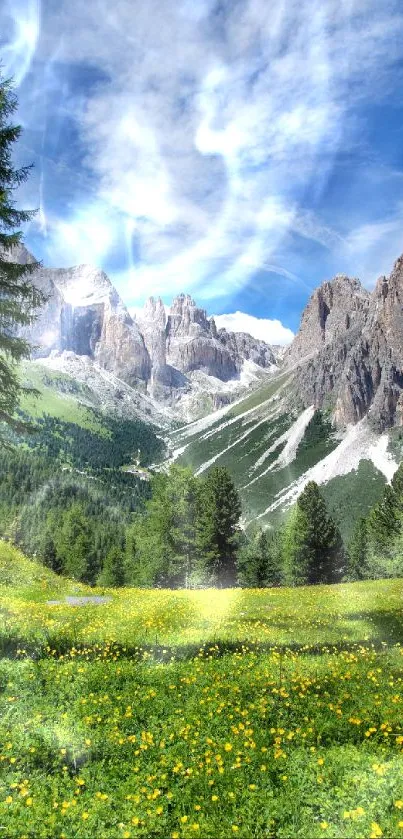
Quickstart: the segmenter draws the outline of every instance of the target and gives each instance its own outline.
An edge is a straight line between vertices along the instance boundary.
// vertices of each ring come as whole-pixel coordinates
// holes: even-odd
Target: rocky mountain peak
[[[171,382],[171,374],[167,366],[166,353],[166,314],[165,307],[161,298],[155,298],[151,296],[147,300],[140,315],[138,317],[139,326],[148,352],[151,360],[151,376],[150,383],[152,391],[154,395],[161,395],[160,390],[160,386],[170,386]]]
[[[65,302],[76,308],[102,304],[109,302],[115,306],[124,306],[107,275],[99,269],[86,263],[66,269],[43,269],[47,271],[52,270],[52,279],[62,293]]]
[[[338,274],[330,281],[326,281],[317,289],[312,294],[302,315],[300,328],[294,340],[285,354],[285,363],[290,366],[296,364],[320,351],[324,345],[333,341],[339,336],[350,331],[355,332],[363,327],[370,303],[370,295],[357,279],[349,277],[343,274]]]
[[[181,294],[173,299],[167,321],[166,331],[167,339],[167,360],[170,365],[185,374],[196,370],[200,370],[221,380],[226,381],[237,376],[241,365],[238,356],[234,356],[218,339],[215,322],[208,319],[206,311],[198,307],[192,297],[187,294]]]
[[[46,293],[48,300],[35,323],[25,331],[26,338],[35,346],[34,357],[53,358],[73,356],[82,359],[83,366],[89,360],[139,390],[147,390],[159,402],[172,404],[191,392],[193,385],[192,373],[199,377],[196,388],[210,390],[215,394],[222,389],[221,383],[207,381],[205,375],[224,382],[234,379],[239,381],[241,389],[246,385],[240,376],[245,360],[252,360],[263,370],[272,366],[272,353],[269,347],[249,336],[219,335],[214,320],[208,318],[205,310],[199,307],[189,294],[180,294],[174,299],[168,317],[162,298],[149,297],[141,313],[133,319],[107,275],[99,269],[89,265],[79,265],[70,268],[54,269],[38,267],[32,276],[34,283]],[[22,247],[13,257],[21,261],[36,260]],[[235,390],[231,386],[225,398],[230,399]]]
[[[132,384],[138,384],[147,380],[150,370],[150,359],[140,332],[106,274],[93,266],[81,265],[69,268],[55,269],[39,267],[31,277],[36,286],[46,293],[48,300],[34,324],[26,331],[28,339],[36,347],[34,357],[47,357],[52,352],[72,352],[79,356],[89,356],[101,366]]]
[[[166,324],[166,314],[165,307],[161,298],[159,297],[155,298],[151,295],[145,302],[142,312],[138,315],[139,322],[144,323],[144,322],[157,324],[159,328],[165,328]]]
[[[188,294],[180,294],[173,299],[167,323],[167,336],[187,338],[195,337],[202,334],[212,337],[211,325],[205,310],[198,307],[192,297]]]
[[[175,312],[180,311],[187,308],[197,308],[196,303],[190,294],[185,293],[181,292],[173,298],[171,306],[171,311]]]
[[[313,293],[303,314],[300,329],[285,357],[287,366],[295,366],[295,388],[305,405],[328,406],[333,409],[335,420],[340,424],[357,422],[367,413],[373,424],[382,429],[394,424],[403,424],[403,256],[396,261],[389,277],[381,277],[371,295],[357,280],[340,275],[329,283],[325,283]]]

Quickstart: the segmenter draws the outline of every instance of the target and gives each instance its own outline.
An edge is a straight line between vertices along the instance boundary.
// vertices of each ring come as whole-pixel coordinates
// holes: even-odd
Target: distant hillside
[[[386,481],[390,480],[399,463],[388,450],[389,440],[387,431],[380,435],[373,430],[365,418],[358,424],[343,431],[332,426],[330,414],[315,410],[313,405],[305,409],[290,406],[289,394],[292,388],[293,372],[289,371],[276,376],[269,385],[233,405],[170,433],[171,459],[192,467],[200,475],[215,465],[226,465],[230,470],[241,493],[243,503],[245,527],[270,525],[293,503],[309,480],[325,485],[330,507],[340,521],[343,534],[348,535],[356,518],[367,512],[379,496]],[[342,496],[348,499],[351,487],[354,487],[354,504],[346,504],[342,515]]]

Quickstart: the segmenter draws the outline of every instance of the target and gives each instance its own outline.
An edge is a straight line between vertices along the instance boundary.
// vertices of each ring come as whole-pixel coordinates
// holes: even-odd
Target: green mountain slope
[[[21,408],[31,416],[38,417],[47,414],[66,421],[75,422],[83,427],[94,428],[94,410],[97,414],[130,420],[140,419],[160,430],[170,430],[174,424],[174,417],[170,409],[159,404],[146,393],[132,387],[113,374],[98,366],[89,359],[73,355],[69,358],[52,359],[52,368],[45,359],[38,361],[28,361],[21,365],[21,380],[26,386],[35,388],[41,394],[37,398],[27,395],[22,399]],[[60,369],[55,367],[57,360],[60,364]]]
[[[397,458],[388,451],[389,439],[387,434],[378,435],[370,427],[366,419],[342,432],[334,430],[325,413],[315,412],[313,406],[304,410],[294,403],[294,407],[290,407],[290,391],[292,371],[275,376],[269,385],[232,405],[198,421],[170,433],[171,459],[191,467],[200,475],[215,465],[224,465],[229,468],[241,493],[245,527],[269,525],[293,503],[308,480],[315,480],[326,488],[325,493],[335,514],[342,522],[343,534],[348,537],[357,518],[366,513],[379,496],[386,480],[390,480],[397,465]],[[346,513],[343,499],[350,499]]]
[[[65,421],[75,423],[79,426],[103,433],[102,425],[95,417],[93,409],[99,409],[99,403],[91,389],[62,372],[53,372],[38,364],[31,362],[23,365],[22,372],[22,378],[25,386],[35,388],[40,394],[36,396],[25,394],[21,400],[20,406],[22,411],[35,418],[41,417],[46,414]]]

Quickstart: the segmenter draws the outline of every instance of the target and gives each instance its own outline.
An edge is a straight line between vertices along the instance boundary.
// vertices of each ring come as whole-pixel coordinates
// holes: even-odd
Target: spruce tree
[[[200,486],[199,501],[198,536],[198,544],[205,561],[206,569],[211,576],[211,580],[220,586],[231,586],[235,584],[236,578],[236,560],[239,537],[239,522],[241,514],[241,504],[239,496],[231,476],[226,467],[214,467]]]
[[[403,465],[401,464],[395,474],[390,485],[385,486],[381,499],[372,509],[367,519],[371,576],[380,577],[401,576],[403,566],[402,554],[403,536]]]
[[[374,549],[376,555],[381,556],[389,556],[393,553],[394,543],[401,530],[401,516],[399,508],[399,497],[393,486],[387,485],[384,489],[382,496],[380,500],[371,511],[368,517],[368,530]]]
[[[281,584],[282,578],[278,541],[271,533],[264,531],[260,531],[254,537],[240,552],[237,562],[238,574],[239,583],[244,586],[259,588],[277,586]]]
[[[123,587],[125,584],[125,574],[124,557],[121,549],[115,546],[110,549],[105,559],[102,570],[97,581],[99,585],[109,587]]]
[[[311,584],[336,582],[340,580],[344,561],[343,545],[341,535],[334,521],[327,511],[325,502],[316,483],[312,481],[307,484],[297,501],[296,512],[292,528],[290,554],[289,560],[290,564],[289,571],[292,584]]]
[[[264,532],[260,532],[255,539],[252,544],[249,556],[249,563],[248,572],[251,586],[258,587],[265,587],[267,582],[268,541],[267,536]]]
[[[399,466],[392,479],[391,484],[396,496],[399,500],[401,507],[403,504],[403,461]]]
[[[46,299],[32,284],[29,277],[38,266],[35,262],[24,264],[14,260],[13,255],[21,244],[22,233],[18,228],[33,217],[33,211],[24,211],[16,209],[13,197],[14,191],[27,179],[30,167],[14,168],[12,160],[12,147],[21,134],[21,127],[14,125],[9,121],[18,106],[10,80],[4,80],[0,74],[0,420],[16,430],[26,430],[27,426],[15,419],[15,412],[21,395],[24,390],[18,377],[18,363],[30,355],[30,347],[28,342],[18,334],[18,330],[32,323],[35,317],[35,311]]]
[[[310,555],[306,549],[305,538],[308,528],[308,521],[305,512],[296,504],[289,514],[288,519],[283,526],[280,536],[283,560],[284,583],[288,586],[293,586],[304,585],[308,583],[309,577]]]
[[[270,533],[266,533],[261,534],[265,537],[266,546],[265,550],[266,556],[266,585],[269,587],[276,587],[282,585],[283,581],[283,572],[281,554],[280,534],[278,532]]]
[[[191,470],[174,464],[166,474],[160,473],[152,478],[152,498],[147,502],[145,515],[137,519],[130,531],[130,539],[126,547],[127,562],[132,566],[127,579],[138,585],[154,584],[171,587],[182,587],[193,585],[195,581],[195,574],[200,571],[198,559],[199,553],[196,537],[196,526],[198,511],[198,482]],[[134,555],[130,558],[130,544],[134,545]]]
[[[42,550],[41,552],[44,564],[55,572],[61,574],[63,569],[61,560],[58,555],[54,539],[50,532],[46,530],[43,542]]]
[[[361,517],[356,524],[352,538],[348,549],[347,560],[347,569],[346,578],[350,581],[366,579],[370,576],[369,561],[369,544],[366,518]]]
[[[61,558],[63,566],[63,574],[76,580],[94,582],[95,580],[95,569],[91,567],[90,557],[91,549],[91,537],[89,531],[90,522],[84,515],[79,503],[72,505],[65,515],[58,542],[56,547],[58,554]]]
[[[172,511],[171,528],[171,552],[170,577],[174,584],[189,587],[197,576],[199,554],[196,541],[196,526],[198,506],[198,482],[189,468],[182,468],[174,464],[170,469],[167,499]]]

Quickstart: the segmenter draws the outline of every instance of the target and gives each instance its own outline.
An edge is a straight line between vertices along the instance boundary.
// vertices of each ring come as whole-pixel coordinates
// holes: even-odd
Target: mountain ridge
[[[341,426],[358,422],[367,414],[370,421],[379,431],[403,423],[403,255],[396,260],[389,277],[381,276],[371,294],[358,281],[340,274],[314,291],[302,315],[300,330],[285,354],[284,361],[286,368],[294,367],[295,389],[305,406],[312,404],[319,408],[331,408],[336,424]]]
[[[85,265],[56,269],[39,267],[32,276],[32,281],[49,297],[35,323],[23,332],[34,347],[32,358],[58,368],[71,365],[71,355],[90,360],[100,368],[116,376],[135,390],[143,393],[187,419],[231,401],[249,386],[257,385],[277,367],[276,354],[268,344],[249,335],[240,336],[222,329],[218,331],[212,318],[208,318],[205,310],[198,307],[190,295],[182,294],[174,298],[168,316],[160,298],[149,297],[141,314],[132,317],[107,275],[98,269]],[[19,262],[35,261],[27,249],[21,245],[12,256]]]
[[[369,485],[372,498],[397,469],[397,457],[389,451],[388,429],[402,424],[403,352],[402,306],[403,258],[398,258],[388,279],[382,276],[371,293],[356,279],[340,274],[315,289],[302,315],[300,328],[291,345],[282,354],[250,336],[217,329],[215,321],[186,294],[178,295],[168,312],[160,298],[150,298],[142,311],[132,318],[106,275],[85,265],[70,269],[41,269],[37,277],[54,291],[36,328],[43,342],[35,363],[63,372],[102,395],[105,410],[116,410],[123,417],[137,412],[162,430],[169,445],[168,460],[190,466],[199,475],[216,465],[228,466],[241,493],[247,526],[258,524],[266,527],[294,501],[311,478],[331,492],[332,482],[337,481],[337,498],[343,486],[356,486],[357,508],[365,514]],[[321,411],[319,439],[312,441],[309,428]]]
[[[402,315],[403,257],[396,261],[389,277],[381,277],[372,293],[364,289],[358,280],[342,275],[324,283],[313,292],[302,315],[300,328],[294,340],[285,352],[283,365],[268,386],[201,420],[173,431],[171,435],[171,458],[201,474],[218,464],[229,468],[240,491],[245,512],[244,525],[268,527],[294,503],[309,481],[314,480],[322,486],[331,508],[335,504],[335,513],[343,491],[349,497],[354,486],[354,516],[366,515],[369,496],[373,503],[385,482],[390,482],[402,456],[402,445],[396,443],[402,422],[403,358],[403,328]],[[322,430],[317,440],[310,439],[309,427],[315,421]],[[345,511],[342,525],[351,533],[353,514]],[[391,449],[391,433],[395,432],[393,453]]]

